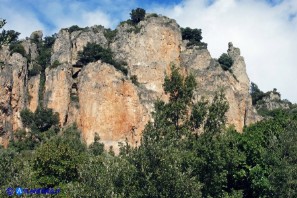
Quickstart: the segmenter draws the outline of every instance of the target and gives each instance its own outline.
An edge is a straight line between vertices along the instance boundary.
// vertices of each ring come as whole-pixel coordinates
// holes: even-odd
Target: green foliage
[[[220,131],[226,123],[226,115],[225,115],[229,108],[229,105],[222,91],[221,91],[217,93],[216,94],[211,105],[209,107],[209,112],[206,121],[205,120],[204,130],[206,133],[210,133],[214,134],[220,132]]]
[[[203,98],[202,100],[193,105],[191,116],[189,122],[189,124],[191,128],[193,131],[200,128],[202,125],[207,115],[208,111],[208,101],[205,101]]]
[[[22,110],[20,114],[21,116],[22,121],[24,125],[25,126],[30,128],[33,130],[37,129],[38,131],[42,132],[46,131],[52,127],[57,127],[59,123],[59,118],[58,113],[53,113],[52,109],[40,108],[39,106],[35,112],[35,113],[30,112],[28,109],[26,109]]]
[[[120,62],[115,61],[113,58],[113,54],[111,50],[110,49],[106,49],[102,47],[98,44],[93,43],[89,43],[84,47],[83,51],[78,52],[79,60],[83,65],[87,64],[91,62],[96,62],[94,61],[100,60],[104,62],[112,65],[117,69],[127,75],[128,72],[126,68],[123,66],[124,64]]]
[[[26,57],[26,53],[24,48],[22,44],[20,43],[22,42],[12,42],[11,44],[10,42],[9,49],[11,53],[11,54],[16,53],[18,53],[25,57]]]
[[[52,139],[39,147],[35,152],[32,166],[36,180],[42,186],[48,187],[52,187],[59,186],[59,184],[73,182],[77,181],[79,177],[79,170],[78,165],[83,162],[84,158],[83,154],[85,149],[84,145],[81,144],[80,137],[76,134],[79,134],[76,129],[72,127],[72,128],[66,130],[60,138],[59,136]]]
[[[130,78],[133,84],[136,84],[134,85],[139,86],[139,83],[136,75],[132,75]]]
[[[56,39],[57,35],[55,34],[51,36],[48,36],[44,37],[44,39],[43,44],[45,48],[52,48],[53,45]]]
[[[56,68],[60,65],[62,64],[57,60],[55,60],[50,67],[51,69]]]
[[[2,32],[0,34],[0,47],[1,49],[2,45],[10,44],[12,42],[16,42],[20,33],[13,30],[2,30]],[[6,20],[4,19],[0,19],[0,29],[6,24]]]
[[[223,53],[218,60],[218,61],[221,65],[221,66],[225,71],[230,69],[233,64],[233,60],[232,59],[228,54],[224,53]]]
[[[74,25],[70,27],[69,26],[68,30],[70,34],[75,31],[80,31],[84,29],[85,28],[82,28],[76,25]]]
[[[146,11],[144,9],[140,8],[135,8],[137,9],[132,9],[131,14],[130,12],[131,19],[133,24],[137,24],[145,18]]]
[[[207,44],[202,42],[201,41],[203,37],[202,38],[202,33],[201,29],[192,29],[188,27],[184,28],[181,28],[182,38],[183,40],[187,40],[190,42],[186,45],[188,46],[192,46],[195,45],[201,47],[199,48],[205,49],[207,48]]]
[[[265,93],[260,90],[256,84],[252,82],[251,85],[251,90],[252,104],[255,105],[257,104],[257,102],[262,100],[265,95]]]
[[[102,60],[104,62],[109,63],[113,62],[112,55],[112,53],[110,49],[106,49],[102,47],[98,44],[92,43],[88,43],[84,48],[84,50],[77,53],[80,59],[79,59],[82,63],[83,64],[87,64],[91,62],[94,62],[98,60]]]
[[[108,41],[110,43],[113,41],[117,34],[117,30],[115,29],[116,30],[112,30],[108,28],[109,29],[105,29],[104,31],[104,35],[105,37]]]
[[[103,154],[104,150],[104,144],[99,142],[100,140],[100,138],[98,134],[96,132],[95,134],[94,141],[89,147],[90,152],[94,155],[97,156]]]
[[[28,70],[28,77],[32,77],[37,75],[41,73],[42,69],[42,68],[39,64],[35,63],[34,62],[32,68]]]
[[[1,188],[6,183],[13,178],[14,172],[13,173],[14,169],[13,167],[14,165],[14,159],[16,155],[16,153],[12,150],[8,149],[8,150],[0,148],[0,184]]]
[[[159,15],[155,13],[153,13],[147,16],[150,18],[151,17],[159,17]]]

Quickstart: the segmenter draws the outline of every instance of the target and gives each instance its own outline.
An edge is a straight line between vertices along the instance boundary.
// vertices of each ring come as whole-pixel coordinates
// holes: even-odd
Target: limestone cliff
[[[204,97],[211,99],[216,91],[221,88],[225,90],[226,96],[229,102],[230,108],[227,114],[229,124],[233,124],[239,132],[244,126],[255,122],[259,119],[252,105],[249,90],[250,83],[246,71],[245,62],[238,49],[229,44],[228,53],[234,62],[231,71],[224,71],[220,66],[217,60],[211,57],[207,49],[196,47],[188,47],[182,39],[180,27],[174,20],[161,16],[147,15],[145,19],[136,25],[132,25],[127,22],[122,23],[117,27],[115,37],[107,37],[107,30],[100,26],[90,27],[73,31],[64,28],[58,33],[52,48],[51,63],[57,65],[46,68],[44,75],[45,79],[40,75],[28,77],[28,69],[32,67],[35,59],[39,56],[36,44],[28,39],[22,42],[27,56],[30,61],[17,52],[11,55],[7,47],[3,47],[0,53],[1,66],[0,75],[0,131],[1,141],[8,138],[12,131],[22,127],[19,114],[22,109],[27,108],[34,112],[38,105],[43,105],[59,113],[61,126],[66,126],[75,122],[81,130],[86,143],[89,144],[93,141],[95,133],[98,133],[107,147],[112,146],[117,149],[118,142],[127,140],[135,146],[139,142],[142,131],[151,117],[154,101],[158,98],[167,99],[162,87],[165,75],[170,73],[170,66],[174,64],[186,73],[193,73],[198,83],[198,88],[196,92],[197,98]],[[88,42],[99,44],[103,47],[112,49],[116,61],[126,62],[127,76],[117,70],[111,65],[99,61],[83,66],[78,60],[78,52],[84,49]],[[137,86],[130,80],[132,76],[136,76],[138,81]],[[42,37],[42,33],[34,32],[33,39]],[[40,88],[44,82],[44,89]],[[42,95],[38,95],[41,89]]]

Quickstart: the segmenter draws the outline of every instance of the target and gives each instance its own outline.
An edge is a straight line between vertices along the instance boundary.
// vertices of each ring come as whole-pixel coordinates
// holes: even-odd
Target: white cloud
[[[160,8],[155,8],[154,10],[177,20],[180,25],[185,27],[188,26],[194,28],[201,28],[203,33],[203,41],[208,43],[208,47],[213,57],[218,57],[227,50],[227,45],[230,40],[234,45],[240,48],[241,52],[245,59],[250,80],[258,84],[260,88],[266,91],[276,88],[281,92],[283,98],[287,98],[293,102],[297,102],[296,80],[297,74],[296,54],[297,50],[297,17],[289,20],[290,16],[296,15],[297,11],[297,1],[293,0],[285,0],[276,5],[272,6],[263,1],[249,0],[217,0],[211,5],[207,5],[207,1],[189,0],[185,0],[184,2],[174,7]]]
[[[30,36],[33,31],[40,30],[44,30],[45,26],[29,12],[19,12],[15,9],[14,8],[6,7],[3,6],[0,10],[1,16],[1,18],[6,19],[7,24],[3,28],[7,30],[12,29],[16,31],[21,33],[20,37],[23,38],[27,36]]]

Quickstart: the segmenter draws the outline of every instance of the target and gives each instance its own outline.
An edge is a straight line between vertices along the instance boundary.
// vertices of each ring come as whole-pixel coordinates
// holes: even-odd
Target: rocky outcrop
[[[239,49],[229,44],[228,54],[233,59],[234,63],[231,71],[223,71],[217,60],[212,58],[208,50],[194,46],[188,47],[186,41],[182,41],[180,27],[174,20],[161,16],[147,15],[145,19],[136,25],[131,25],[127,21],[117,27],[115,37],[107,36],[108,31],[101,26],[72,30],[63,28],[58,34],[52,49],[51,61],[52,65],[42,75],[28,78],[27,69],[32,67],[38,54],[37,45],[29,39],[22,42],[27,55],[31,59],[31,63],[27,64],[27,60],[19,54],[11,54],[5,46],[0,52],[1,67],[0,74],[0,136],[7,138],[10,131],[23,127],[20,118],[20,111],[25,108],[35,111],[39,104],[58,112],[61,126],[66,126],[75,122],[82,131],[84,139],[88,145],[93,142],[95,133],[99,134],[101,141],[105,143],[106,147],[112,146],[117,151],[119,142],[127,141],[134,146],[138,144],[143,130],[148,121],[152,118],[151,113],[154,109],[154,103],[157,98],[167,99],[162,87],[165,76],[169,74],[173,64],[186,74],[193,73],[198,83],[198,88],[196,92],[197,99],[203,96],[211,100],[217,90],[223,89],[230,106],[227,116],[229,125],[234,125],[239,132],[244,126],[257,121],[259,118],[252,106],[249,91],[249,79],[246,73],[245,63]],[[78,52],[83,50],[88,42],[99,44],[104,47],[108,47],[113,51],[115,60],[126,64],[128,75],[126,76],[111,65],[99,61],[83,66],[78,60]],[[37,42],[42,36],[41,32],[34,32],[31,39]],[[131,77],[137,77],[138,85],[132,84]]]
[[[60,125],[63,126],[66,124],[67,120],[70,101],[70,96],[72,84],[72,74],[71,65],[65,63],[53,69],[47,68],[46,73],[46,79],[44,95],[44,105],[45,107],[53,109],[54,112],[58,112],[59,114],[60,121]]]
[[[115,70],[113,66],[104,63],[98,62],[88,64],[82,71],[79,78],[78,88],[79,104],[79,114],[78,125],[82,130],[84,138],[87,144],[93,142],[95,133],[98,133],[106,147],[112,146],[117,149],[118,145],[118,142],[123,142],[127,139],[133,146],[139,143],[142,131],[148,120],[148,116],[146,110],[141,103],[135,86],[131,81],[126,79],[121,72]]]
[[[275,88],[273,91],[268,91],[270,92],[265,93],[265,95],[261,100],[257,102],[256,107],[258,110],[265,109],[269,111],[277,109],[290,109],[291,102],[290,104],[290,102],[286,100],[282,100],[281,97],[280,92],[279,94]]]
[[[53,47],[53,53],[51,59],[52,64],[55,60],[57,60],[61,63],[68,63],[74,65],[77,63],[78,59],[77,55],[79,51],[82,51],[85,46],[86,46],[88,42],[92,43],[96,43],[99,44],[104,47],[107,47],[107,40],[104,36],[104,27],[100,26],[93,26],[93,27],[82,30],[71,32],[70,33],[68,29],[63,29],[59,32],[55,43]]]
[[[20,116],[20,111],[26,106],[27,98],[27,60],[21,55],[17,53],[10,55],[7,47],[3,47],[0,51],[1,66],[0,71],[0,126],[0,141],[3,145],[7,145],[9,136],[12,131],[17,129],[22,128],[22,124]]]
[[[206,97],[211,101],[216,92],[223,90],[225,94],[226,98],[229,103],[229,110],[227,113],[227,121],[229,125],[234,125],[238,131],[242,131],[243,127],[259,120],[260,119],[252,105],[251,97],[249,91],[250,82],[246,72],[246,68],[243,57],[240,56],[240,50],[233,47],[232,43],[229,43],[228,53],[234,62],[231,71],[224,71],[216,59],[212,59],[207,49],[192,48],[188,50],[185,46],[181,54],[182,65],[186,67],[187,71],[195,76],[198,86],[196,93],[196,98]]]

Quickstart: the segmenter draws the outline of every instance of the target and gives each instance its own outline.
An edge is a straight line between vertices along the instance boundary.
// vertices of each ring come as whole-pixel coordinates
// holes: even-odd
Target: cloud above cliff
[[[294,90],[297,85],[295,78],[297,74],[297,66],[295,59],[295,55],[297,51],[297,0],[133,0],[129,1],[119,0],[53,0],[49,1],[43,0],[38,1],[24,0],[20,1],[16,0],[0,0],[0,18],[7,19],[6,29],[13,29],[22,33],[22,37],[29,36],[32,31],[42,29],[48,35],[57,32],[60,28],[67,27],[75,24],[83,27],[98,24],[113,28],[122,20],[129,18],[129,13],[131,9],[138,7],[143,7],[149,12],[157,12],[175,19],[183,27],[201,28],[203,35],[203,41],[208,43],[208,48],[213,57],[217,58],[224,52],[226,52],[228,42],[232,41],[235,46],[240,48],[241,52],[245,59],[250,80],[258,84],[260,88],[266,91],[276,88],[282,93],[283,98],[287,98],[292,101],[297,102],[297,91]]]

